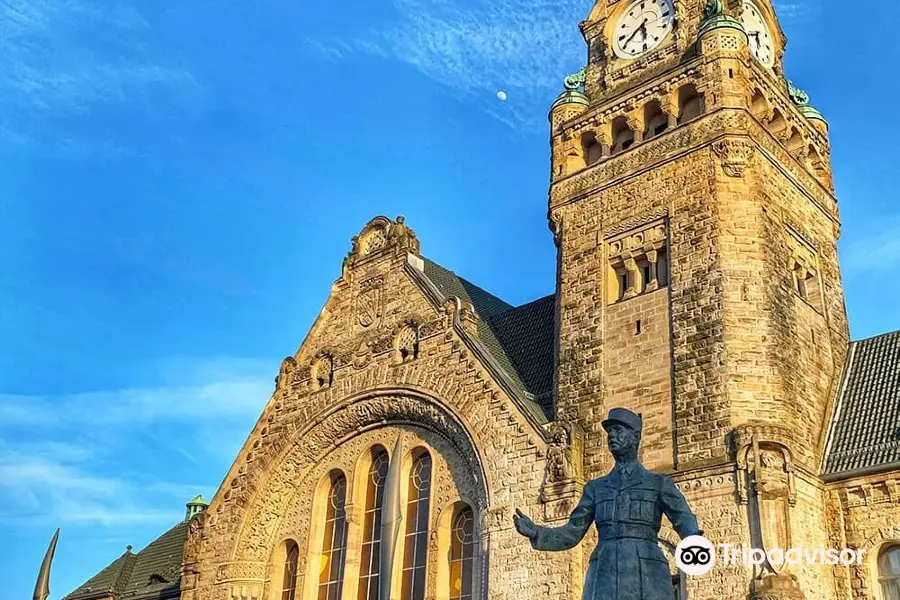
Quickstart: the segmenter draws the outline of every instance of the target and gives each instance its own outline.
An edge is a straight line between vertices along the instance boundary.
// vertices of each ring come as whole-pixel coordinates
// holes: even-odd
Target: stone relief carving
[[[318,420],[296,436],[293,444],[280,468],[270,471],[264,494],[266,498],[285,498],[291,495],[302,472],[340,444],[349,435],[357,435],[368,427],[392,423],[408,423],[439,435],[447,445],[448,449],[460,457],[462,469],[471,474],[475,489],[485,489],[482,465],[465,428],[442,407],[421,398],[393,395],[384,395],[346,404],[335,411],[320,415]],[[248,560],[263,561],[279,522],[276,512],[262,500],[257,500],[246,520],[247,530],[241,537],[242,556]],[[486,492],[473,495],[473,511],[481,511],[487,501]]]
[[[713,145],[713,149],[717,156],[720,158],[723,170],[728,176],[738,178],[743,177],[745,170],[749,166],[753,151],[753,146],[750,142],[743,140],[729,138],[715,142]]]
[[[737,494],[740,502],[746,505],[751,528],[751,537],[754,547],[766,550],[791,548],[793,544],[792,517],[796,499],[795,475],[790,448],[792,444],[792,434],[788,429],[779,425],[750,423],[740,427],[732,433],[733,447],[736,453],[737,467]],[[788,566],[783,560],[776,562],[767,558],[762,566],[756,568],[755,579],[761,590],[767,577],[789,577]],[[771,583],[781,585],[783,581]]]
[[[394,364],[401,364],[413,360],[418,357],[419,347],[419,338],[418,327],[412,323],[408,323],[400,329],[394,338],[393,346],[394,348]]]
[[[297,368],[296,360],[292,357],[286,357],[282,362],[278,376],[276,380],[276,389],[280,396],[285,397],[289,392],[294,381]]]
[[[333,379],[334,364],[333,359],[330,355],[320,355],[313,364],[311,373],[317,389],[325,389],[331,386]]]
[[[345,278],[349,275],[350,271],[359,264],[365,262],[371,257],[381,256],[387,251],[392,251],[396,254],[408,252],[418,255],[420,251],[420,243],[414,231],[406,224],[404,216],[398,216],[395,223],[382,215],[369,221],[360,234],[351,238],[351,250],[343,262],[342,273]]]
[[[574,471],[572,463],[570,435],[568,430],[561,423],[554,423],[550,429],[551,440],[547,452],[547,458],[545,482],[550,484],[562,482],[574,477]]]
[[[192,565],[198,561],[202,551],[204,527],[207,520],[207,513],[204,511],[195,516],[190,522],[188,527],[188,531],[183,560],[184,565]]]
[[[377,276],[365,280],[360,283],[358,292],[356,296],[357,312],[357,316],[358,322],[362,327],[366,328],[376,325],[380,322],[383,311],[383,277]]]

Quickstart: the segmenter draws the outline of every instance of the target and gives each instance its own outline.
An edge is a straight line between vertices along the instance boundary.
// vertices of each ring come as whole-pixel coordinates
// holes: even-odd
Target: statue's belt
[[[656,543],[658,539],[658,534],[650,525],[640,525],[634,524],[620,523],[612,525],[601,525],[599,528],[599,537],[600,541],[625,539],[636,539]]]

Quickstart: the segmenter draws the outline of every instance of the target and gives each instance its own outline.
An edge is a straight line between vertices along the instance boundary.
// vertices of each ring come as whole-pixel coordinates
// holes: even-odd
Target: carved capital
[[[719,158],[724,172],[731,177],[743,177],[746,169],[749,165],[753,152],[753,145],[748,141],[737,139],[727,139],[718,141],[713,144],[713,149],[715,153]]]

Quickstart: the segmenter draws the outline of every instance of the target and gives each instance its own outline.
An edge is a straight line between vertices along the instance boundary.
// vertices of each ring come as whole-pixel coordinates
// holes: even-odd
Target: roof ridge
[[[896,335],[900,337],[900,330],[895,330],[878,334],[865,338],[857,340],[854,340],[850,343],[856,344],[873,341],[878,339]]]
[[[545,301],[556,296],[556,292],[554,292],[549,294],[524,303],[517,306],[513,306],[510,308],[501,312],[496,313],[486,318],[493,319],[505,315],[510,312],[526,308],[538,303]]]
[[[444,272],[454,277],[461,282],[490,297],[490,299],[499,303],[505,307],[501,312],[515,307],[511,304],[496,294],[475,283],[452,270],[424,256],[423,255],[422,259],[426,265]],[[465,289],[466,286],[463,286],[466,293],[471,296],[471,290]],[[479,313],[479,316],[485,317],[489,315]],[[478,306],[476,306],[476,312],[478,312]],[[497,314],[494,311],[489,314]],[[467,297],[462,299],[468,301]],[[473,297],[471,300],[476,301]]]

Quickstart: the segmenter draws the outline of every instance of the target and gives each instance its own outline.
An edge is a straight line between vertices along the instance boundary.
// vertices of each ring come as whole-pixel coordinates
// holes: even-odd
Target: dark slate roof
[[[424,274],[446,298],[454,296],[472,304],[479,317],[477,336],[480,343],[488,351],[495,362],[528,398],[528,410],[542,422],[552,418],[552,395],[554,348],[553,343],[555,327],[554,314],[555,301],[553,295],[516,308],[431,260],[424,259]]]
[[[831,428],[825,459],[823,474],[832,476],[864,469],[877,469],[900,461],[900,331],[851,343],[836,413]]]
[[[555,317],[556,299],[555,295],[551,295],[495,315],[488,319],[490,326],[523,383],[552,419],[552,395],[554,379],[555,329]]]
[[[180,572],[187,532],[188,524],[183,522],[170,529],[138,553],[134,554],[129,550],[100,572],[64,598],[64,600],[87,600],[112,593],[117,600],[163,600],[180,597]]]

